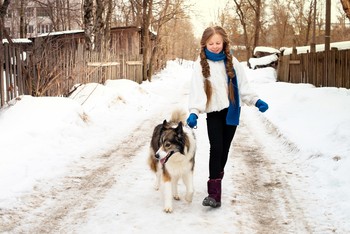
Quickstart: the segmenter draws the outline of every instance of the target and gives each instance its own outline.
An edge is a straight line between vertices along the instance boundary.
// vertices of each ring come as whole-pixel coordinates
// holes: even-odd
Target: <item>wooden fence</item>
[[[25,86],[23,81],[25,80],[23,70],[24,65],[25,67],[24,60],[24,55],[21,47],[15,46],[10,46],[7,42],[1,47],[0,54],[0,106],[4,106],[5,102],[10,100],[25,92]]]
[[[68,96],[72,88],[75,84],[96,83],[103,84],[106,80],[125,79],[129,79],[138,83],[142,82],[142,54],[132,55],[120,54],[113,47],[101,53],[85,51],[84,44],[75,43],[77,42],[68,40],[48,44],[38,41],[28,50],[24,51],[24,49],[17,45],[3,44],[3,57],[0,55],[0,63],[4,65],[0,69],[0,101],[1,107],[14,98],[21,95],[44,96]]]
[[[281,56],[279,60],[278,69],[278,80],[280,81],[294,83],[309,83],[314,85],[317,87],[341,87],[349,89],[350,87],[350,50],[341,50],[333,49],[329,51],[299,54],[294,49],[292,54]]]

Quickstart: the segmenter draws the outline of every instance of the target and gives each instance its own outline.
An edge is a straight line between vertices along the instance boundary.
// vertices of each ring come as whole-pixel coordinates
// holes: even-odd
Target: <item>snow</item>
[[[88,166],[96,157],[114,149],[116,142],[120,142],[139,126],[143,121],[157,118],[156,122],[166,118],[169,113],[169,104],[186,107],[190,75],[192,70],[192,62],[184,61],[182,65],[177,61],[169,61],[166,68],[154,77],[152,82],[144,82],[140,85],[128,80],[110,80],[104,85],[92,83],[79,86],[70,98],[58,97],[40,97],[22,96],[0,110],[0,211],[22,204],[23,195],[31,194],[38,184],[43,184],[50,188],[50,182],[69,173],[72,165],[84,162]],[[263,114],[255,112],[255,107],[243,107],[245,115],[254,114],[260,116],[256,126],[274,126],[281,135],[294,145],[300,156],[286,166],[293,170],[300,171],[300,162],[302,166],[303,179],[307,180],[310,186],[305,188],[325,205],[316,204],[313,211],[314,217],[329,216],[330,222],[345,232],[350,232],[350,214],[350,90],[341,88],[317,88],[309,84],[292,84],[276,82],[276,71],[272,68],[252,70],[245,68],[252,86],[269,106],[269,110]],[[199,147],[196,161],[195,178],[196,193],[191,206],[182,201],[176,203],[173,214],[165,214],[162,210],[161,193],[152,189],[154,178],[146,163],[148,146],[142,147],[138,153],[129,158],[120,156],[120,164],[124,165],[120,171],[115,171],[115,183],[101,199],[97,206],[87,211],[89,218],[86,223],[76,226],[75,233],[119,233],[146,233],[150,231],[173,233],[208,233],[208,226],[211,233],[233,233],[228,223],[235,218],[229,207],[222,206],[219,210],[211,211],[203,210],[201,203],[205,191],[207,175],[207,162],[208,144],[205,131],[205,116],[201,115],[196,132]],[[273,149],[280,147],[268,141],[266,147]],[[132,185],[123,177],[133,174]],[[123,187],[129,189],[127,194],[117,189]],[[145,134],[152,134],[151,126]],[[306,197],[303,193],[299,191],[299,196]],[[282,161],[287,158],[275,158]],[[137,212],[146,212],[136,216]],[[233,192],[233,187],[226,192]]]
[[[33,42],[29,39],[25,38],[18,38],[16,39],[11,39],[13,43],[19,43],[17,44],[23,43],[27,43],[29,44]],[[6,43],[8,43],[8,40],[6,39],[4,39],[2,40],[3,44]]]
[[[330,43],[330,48],[336,48],[339,50],[346,50],[350,49],[350,41],[343,41],[341,42],[336,42]],[[307,53],[311,51],[311,50],[310,46],[299,46],[301,47],[296,47],[297,51],[297,54]],[[287,55],[292,54],[292,52],[293,48],[281,48],[281,51],[283,51],[283,55]],[[325,45],[323,44],[317,44],[316,47],[316,52],[324,51],[325,47]]]
[[[52,32],[39,34],[37,37],[41,37],[52,36],[62,35],[67,34],[65,35],[72,34],[82,33],[85,31],[83,30],[78,29],[76,30],[71,30]]]
[[[249,61],[250,64],[252,69],[254,69],[257,67],[255,66],[263,65],[267,65],[278,60],[278,56],[275,54],[270,54],[272,55],[268,55],[258,58],[250,58]]]
[[[257,46],[256,48],[255,46],[254,53],[255,55],[258,51],[263,52],[267,52],[272,54],[274,53],[279,54],[280,52],[280,50],[270,47],[262,46]]]

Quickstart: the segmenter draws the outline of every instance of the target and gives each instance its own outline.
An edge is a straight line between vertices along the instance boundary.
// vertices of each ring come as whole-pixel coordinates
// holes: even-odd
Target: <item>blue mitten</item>
[[[196,114],[192,113],[191,113],[187,119],[187,123],[190,128],[193,128],[197,126],[197,120],[198,118]]]
[[[266,103],[260,99],[256,102],[255,106],[259,109],[260,112],[264,112],[269,108],[267,103]]]

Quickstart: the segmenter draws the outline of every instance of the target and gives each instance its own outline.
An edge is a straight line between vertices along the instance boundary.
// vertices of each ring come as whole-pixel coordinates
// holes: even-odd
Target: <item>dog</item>
[[[186,111],[176,110],[172,113],[170,121],[164,120],[162,124],[157,125],[154,129],[152,136],[150,145],[148,162],[151,169],[156,175],[155,189],[158,190],[162,184],[163,186],[164,204],[164,211],[170,214],[173,210],[173,199],[178,200],[180,199],[177,188],[179,179],[181,178],[185,184],[186,190],[185,200],[188,202],[192,202],[194,192],[193,179],[193,175],[195,163],[196,143],[195,135],[192,129],[185,126]]]

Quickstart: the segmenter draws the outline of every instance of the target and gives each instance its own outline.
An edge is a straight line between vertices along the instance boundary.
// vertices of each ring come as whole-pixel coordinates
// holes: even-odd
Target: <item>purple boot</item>
[[[207,183],[208,193],[209,195],[205,198],[204,199],[202,203],[203,206],[209,206],[213,208],[216,208],[221,206],[221,179],[209,179]]]

